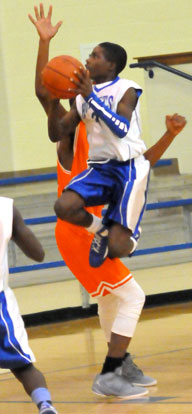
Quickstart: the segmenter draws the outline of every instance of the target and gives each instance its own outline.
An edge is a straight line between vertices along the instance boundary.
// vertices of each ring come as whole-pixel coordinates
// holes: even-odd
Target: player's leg
[[[118,223],[114,223],[114,224],[110,226],[109,230],[108,241],[108,247],[109,251],[108,255],[110,258],[121,257],[126,257],[130,255],[130,254],[134,252],[137,246],[137,242],[133,235],[133,232],[129,229],[124,227]]]
[[[108,247],[108,254],[110,258],[120,257],[124,257],[132,255],[136,248],[140,234],[140,223],[145,209],[149,175],[149,162],[142,156],[137,159],[122,165],[122,163],[117,164],[114,170],[114,175],[119,177],[115,180],[114,191],[115,196],[110,201],[109,206],[103,219],[103,223],[108,231],[107,238],[103,229],[96,234],[91,247],[90,256],[90,265],[94,267],[100,266],[103,262],[102,251],[97,246],[101,246],[101,241],[104,233],[105,240],[104,240]],[[97,238],[99,238],[100,244],[98,243]],[[113,163],[111,168],[114,168]],[[95,246],[95,240],[96,241],[96,249]]]
[[[98,299],[99,307],[99,312],[100,322],[105,332],[106,338],[108,342],[108,352],[100,374],[96,376],[92,389],[96,393],[102,395],[115,395],[122,398],[136,398],[144,395],[148,392],[140,387],[133,386],[128,375],[126,377],[122,372],[125,361],[129,354],[125,353],[132,337],[144,303],[145,296],[142,290],[136,282],[132,279],[120,288],[115,289],[116,297],[112,294],[105,298]]]
[[[121,287],[114,290],[114,295],[117,295],[119,302],[118,310],[111,329],[111,339],[110,341],[108,355],[114,358],[118,357],[123,357],[121,367],[116,371],[120,374],[121,373],[129,381],[135,385],[144,386],[149,386],[154,385],[158,382],[154,378],[144,375],[142,371],[133,363],[131,356],[127,351],[130,342],[134,334],[145,300],[145,294],[133,277],[131,280]]]
[[[45,401],[50,401],[50,396],[43,374],[34,367],[33,364],[35,358],[29,346],[28,341],[27,333],[25,329],[23,320],[21,317],[16,299],[14,293],[10,288],[6,288],[5,291],[0,292],[1,315],[0,316],[0,329],[1,333],[0,338],[0,363],[1,367],[10,369],[17,379],[22,383],[27,394],[31,396],[32,400],[36,403],[39,408],[39,413],[50,414],[56,413],[56,411],[51,404]],[[47,411],[43,411],[43,405],[39,406],[40,403],[44,403],[44,407]],[[35,397],[33,394],[34,391]]]
[[[22,384],[27,394],[31,397],[32,401],[36,404],[39,410],[39,414],[52,414],[57,413],[56,409],[53,407],[49,390],[48,390],[45,378],[41,372],[32,364],[32,363],[19,368],[11,369],[11,370],[14,375]]]
[[[114,221],[109,230],[109,240],[108,238],[109,255],[111,258],[118,257],[125,257],[130,255],[135,251],[140,234],[140,225],[146,205],[150,166],[148,161],[142,156],[137,159],[132,161],[132,169],[133,173],[128,183],[124,180],[123,187],[124,185],[123,197],[119,198],[119,199],[114,209],[112,205],[111,211],[109,211],[108,218]]]
[[[84,200],[77,192],[69,190],[65,190],[60,197],[56,201],[54,207],[55,212],[58,218],[73,224],[85,227],[89,227],[92,223],[93,219],[92,220],[92,215],[85,210],[85,204]]]
[[[102,205],[109,201],[110,197],[110,188],[111,182],[109,179],[103,186],[103,178],[100,173],[92,167],[84,171],[80,174],[72,179],[71,181],[66,187],[60,198],[56,201],[54,206],[57,217],[63,220],[73,224],[85,227],[89,232],[94,233],[98,231],[101,227],[101,219],[86,211],[85,207],[98,206]],[[109,189],[108,191],[107,186]]]

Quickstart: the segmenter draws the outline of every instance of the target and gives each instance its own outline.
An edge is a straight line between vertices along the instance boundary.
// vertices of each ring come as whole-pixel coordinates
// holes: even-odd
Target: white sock
[[[93,219],[92,224],[88,227],[86,227],[87,231],[91,233],[95,233],[101,229],[102,225],[102,219],[93,214],[92,215]]]

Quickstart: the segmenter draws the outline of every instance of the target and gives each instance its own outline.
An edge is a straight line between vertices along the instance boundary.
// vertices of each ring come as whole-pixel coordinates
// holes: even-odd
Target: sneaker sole
[[[148,394],[148,390],[146,390],[143,392],[139,394],[126,396],[122,396],[110,394],[111,395],[101,393],[101,392],[96,391],[92,389],[92,391],[93,393],[102,397],[110,397],[122,399],[138,399]]]
[[[154,382],[147,383],[143,384],[145,383],[133,382],[131,383],[135,386],[147,387],[152,386],[153,386],[157,384],[157,380],[152,381]]]

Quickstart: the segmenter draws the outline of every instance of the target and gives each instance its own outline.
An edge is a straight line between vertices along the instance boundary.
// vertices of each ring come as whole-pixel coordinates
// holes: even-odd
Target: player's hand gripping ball
[[[69,99],[75,97],[77,93],[67,90],[70,88],[75,90],[76,86],[70,79],[72,78],[78,81],[78,79],[74,72],[81,73],[80,68],[83,68],[83,64],[75,58],[67,55],[61,55],[52,59],[47,63],[42,72],[42,82],[48,91],[57,98],[62,99]]]

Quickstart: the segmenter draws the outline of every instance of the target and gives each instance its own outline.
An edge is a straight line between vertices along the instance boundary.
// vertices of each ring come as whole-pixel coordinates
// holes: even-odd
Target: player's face
[[[97,83],[101,83],[106,81],[111,80],[111,76],[114,75],[112,68],[113,65],[114,67],[114,64],[106,59],[103,48],[99,46],[96,46],[93,50],[89,57],[86,61],[86,67],[89,71],[90,75],[90,78],[96,82]]]

